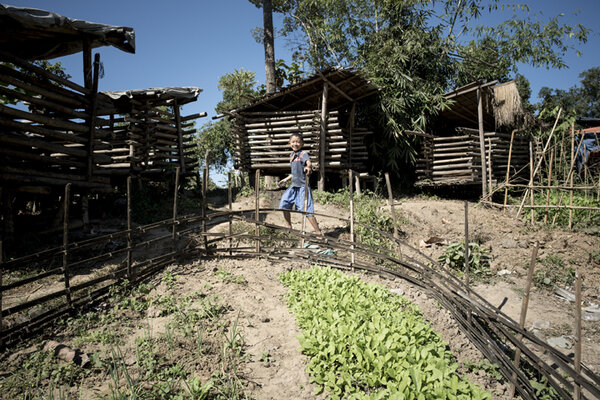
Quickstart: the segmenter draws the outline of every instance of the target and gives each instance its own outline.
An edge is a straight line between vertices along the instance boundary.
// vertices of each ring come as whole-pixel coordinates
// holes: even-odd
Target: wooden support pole
[[[186,174],[185,162],[185,158],[183,153],[184,149],[183,138],[183,134],[181,124],[181,118],[179,106],[176,100],[174,100],[173,107],[174,112],[178,139],[178,149],[179,161],[182,174]]]
[[[260,187],[260,169],[257,169],[255,175],[255,220],[256,224],[255,225],[255,234],[258,238],[259,234],[259,226],[258,222],[260,221],[260,206],[259,202],[260,198],[259,199]],[[257,238],[255,242],[255,248],[256,252],[260,252],[260,240]]]
[[[232,197],[231,172],[228,172],[228,209],[231,214],[232,210]],[[229,254],[231,257],[232,253],[232,245],[233,247],[232,238],[233,233],[232,228],[232,215],[230,214],[229,217],[228,225],[229,241]]]
[[[581,309],[582,305],[582,277],[580,271],[577,269],[576,274],[575,319],[575,330],[574,334],[575,338],[574,361],[574,369],[579,375],[581,372],[582,355],[581,353],[582,315]],[[581,400],[581,387],[575,382],[574,387],[573,400]],[[591,254],[590,256],[589,265],[591,265]]]
[[[361,195],[361,189],[359,173],[354,176],[355,184],[355,188],[357,195]]]
[[[511,162],[514,137],[517,130],[515,128],[511,133],[511,137],[510,141],[508,157],[506,172],[505,184],[504,203],[504,211],[506,212],[507,201],[508,197],[508,187],[510,176],[510,170]]]
[[[2,315],[3,307],[3,290],[1,289],[3,284],[4,257],[3,256],[3,238],[1,230],[0,232],[0,351],[4,351],[3,327],[3,319]]]
[[[572,171],[575,163],[574,144],[574,139],[575,135],[574,130],[574,122],[572,122],[570,134],[571,134],[571,169],[569,174],[570,176],[570,187],[573,188],[573,173]],[[568,225],[569,229],[572,229],[573,211],[572,209],[569,209],[569,223]],[[573,207],[573,190],[571,190],[569,195],[570,199],[569,205]],[[581,139],[577,152],[579,152],[579,147],[583,141]],[[583,134],[581,138],[583,139]]]
[[[68,266],[68,258],[69,230],[68,226],[69,218],[70,194],[70,190],[71,184],[69,183],[65,185],[64,193],[63,210],[63,248],[62,267],[65,283],[65,294],[67,303],[70,309],[72,306],[72,302],[70,290],[70,286]]]
[[[549,206],[550,196],[550,189],[552,181],[553,165],[555,152],[555,148],[554,147],[552,151],[550,154],[549,166],[548,179],[548,188],[546,194],[546,206]],[[544,218],[544,225],[548,224],[547,223],[549,212],[549,208],[546,208],[546,212]]]
[[[493,174],[492,172],[493,168],[492,163],[492,145],[491,138],[487,138],[488,146],[488,150],[487,155],[488,153],[488,160],[487,158],[488,164],[488,190],[490,194],[493,192],[492,187],[492,178]]]
[[[351,168],[349,171],[349,186],[350,208],[350,241],[355,244],[354,221],[354,216],[353,183],[352,185],[353,179],[353,171]],[[355,247],[353,243],[351,246],[351,265],[355,264],[355,256],[354,251]]]
[[[394,238],[398,238],[397,220],[395,210],[393,195],[389,174],[388,172],[385,172],[385,177],[388,194],[388,202],[391,208],[392,218],[393,220]]]
[[[131,282],[133,280],[132,261],[132,245],[131,222],[131,176],[128,176],[126,181],[127,199],[127,228],[128,232],[127,237],[127,253],[126,257],[127,273],[128,280]]]
[[[468,292],[469,290],[469,269],[470,271],[469,264],[469,236],[468,213],[468,201],[465,201],[464,206],[465,224],[464,222],[465,230],[465,244],[464,253],[465,263],[464,268],[465,284]]]
[[[98,86],[100,62],[100,54],[96,53],[94,57],[93,75],[92,88],[91,86],[92,91],[90,96],[89,111],[90,117],[87,123],[89,128],[88,151],[88,161],[87,178],[89,182],[92,178],[94,165],[94,151],[96,131],[97,105]]]
[[[352,102],[348,123],[348,127],[347,127],[349,135],[348,146],[348,166],[352,169],[353,157],[353,147],[352,142],[354,130],[355,120],[356,102]]]
[[[530,217],[531,225],[534,226],[534,216],[535,212],[533,207],[534,205],[534,171],[533,169],[534,161],[533,144],[530,140],[529,144],[530,160],[529,166],[530,164],[530,173],[529,188],[528,188],[530,196],[530,203],[531,207],[530,212]]]
[[[536,241],[533,246],[533,248],[529,266],[526,284],[524,291],[519,323],[520,330],[523,330],[525,326],[531,287],[535,265],[537,258],[539,243]],[[515,352],[514,363],[516,369],[519,369],[521,353],[520,347],[517,347]],[[514,397],[515,389],[515,385],[511,385],[510,390],[509,398]],[[520,343],[523,339],[523,334],[519,332],[517,338]],[[513,381],[516,381],[517,377],[516,371],[513,374]]]
[[[202,196],[203,200],[202,209],[202,232],[205,234],[207,233],[207,226],[206,222],[207,214],[207,195],[209,179],[209,150],[206,150],[205,154],[202,185]],[[205,256],[208,256],[208,241],[207,236],[203,235],[204,246],[205,252]]]
[[[82,53],[83,57],[83,71],[84,85],[86,89],[91,89],[93,84],[92,69],[92,55],[91,40],[89,37],[85,37],[82,39],[83,43]]]
[[[485,197],[487,194],[487,175],[484,133],[483,108],[483,102],[481,84],[479,84],[477,91],[478,113],[479,142],[480,146],[481,165],[482,181],[482,197]]]
[[[318,191],[325,191],[325,153],[327,130],[327,108],[328,90],[328,86],[327,82],[324,82],[323,87],[322,97],[321,112],[321,125],[319,143],[319,172]]]
[[[177,212],[177,208],[178,190],[179,182],[180,168],[176,166],[175,173],[174,187],[173,196],[173,207],[172,212],[173,210],[172,221],[172,233],[173,251],[177,250],[176,249],[176,230]]]

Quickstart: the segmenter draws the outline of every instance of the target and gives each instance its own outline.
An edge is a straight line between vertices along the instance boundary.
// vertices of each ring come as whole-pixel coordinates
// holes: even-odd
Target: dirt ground
[[[300,351],[297,336],[300,332],[285,304],[285,290],[276,277],[288,268],[305,268],[309,266],[298,262],[277,262],[261,259],[240,260],[228,259],[194,260],[186,264],[170,266],[168,270],[178,278],[174,296],[183,296],[210,286],[228,304],[227,321],[240,327],[244,341],[245,361],[239,373],[246,386],[246,394],[252,399],[324,399],[327,395],[314,396],[315,388],[305,370],[308,360]],[[496,209],[486,208],[469,203],[470,239],[490,250],[492,276],[487,283],[475,283],[474,290],[515,320],[519,320],[523,290],[533,243],[539,241],[538,261],[549,255],[562,259],[569,266],[576,268],[584,276],[583,297],[586,306],[600,303],[600,266],[589,255],[600,250],[600,238],[596,236],[556,229],[551,230],[532,227]],[[464,202],[423,198],[397,199],[396,212],[402,219],[401,238],[434,259],[443,253],[445,244],[425,246],[421,242],[435,236],[448,243],[464,239]],[[460,363],[478,364],[483,361],[481,354],[460,331],[457,324],[447,312],[441,312],[436,302],[420,290],[399,279],[392,280],[361,273],[361,278],[380,283],[410,299],[419,306],[425,317],[448,344]],[[572,354],[569,344],[574,324],[574,305],[551,292],[533,287],[525,326],[544,339],[560,337],[566,340],[565,353]],[[600,374],[600,321],[583,321],[583,362],[595,372]],[[481,387],[491,392],[495,399],[507,399],[507,385],[500,383],[481,369],[470,370],[461,367],[461,372]],[[157,335],[164,334],[167,318],[158,316],[148,319],[148,328],[132,328],[127,341],[135,350],[135,339],[149,329]],[[316,203],[315,212],[339,218],[348,218],[347,212],[335,206]],[[345,227],[345,223],[333,218],[319,217],[319,224],[325,234]],[[81,398],[94,398],[106,388],[106,382],[96,382],[81,391]],[[246,284],[242,285],[226,281],[219,277],[220,270],[245,278]],[[254,209],[254,198],[243,198],[233,205],[234,210]],[[267,222],[283,225],[282,213],[272,212],[265,217]],[[261,207],[275,207],[276,196],[261,199]],[[294,227],[300,227],[300,216],[293,215]],[[224,230],[224,225],[213,227],[214,231]],[[382,209],[390,208],[382,203]],[[93,348],[82,350],[92,352]]]

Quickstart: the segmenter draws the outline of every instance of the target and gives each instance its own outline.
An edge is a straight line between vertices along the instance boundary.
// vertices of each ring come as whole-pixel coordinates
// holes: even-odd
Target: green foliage
[[[536,106],[541,110],[553,110],[562,107],[565,114],[589,117],[596,117],[600,115],[600,67],[594,67],[580,73],[580,86],[573,86],[567,90],[559,89],[552,89],[548,87],[542,87],[537,95],[542,101]]]
[[[548,209],[548,213],[545,208],[536,208],[534,209],[525,209],[523,213],[524,220],[529,220],[533,211],[535,221],[541,222],[545,220],[549,223],[554,222],[555,226],[565,227],[569,227],[569,209],[561,208]],[[576,229],[582,229],[591,226],[600,226],[600,212],[581,209],[572,209],[572,226]],[[548,205],[568,205],[570,201],[568,192],[551,189],[549,192],[549,198],[547,191],[534,192],[534,205],[546,205],[548,200]],[[596,199],[593,195],[586,198],[585,193],[574,191],[573,198],[573,205],[583,207],[600,207],[600,201]]]
[[[209,163],[211,167],[216,168],[220,170],[224,170],[230,158],[231,152],[233,148],[233,137],[231,131],[231,122],[227,119],[222,119],[215,122],[207,122],[201,127],[198,134],[193,137],[193,142],[196,146],[194,149],[194,154],[200,161],[199,165],[201,170],[204,166],[204,158],[207,151],[209,152]]]
[[[540,265],[534,273],[533,282],[536,287],[549,290],[553,289],[555,285],[566,286],[572,286],[575,279],[575,270],[572,266],[568,266],[562,258],[553,254],[549,254],[539,260]]]
[[[480,280],[489,278],[491,274],[489,262],[488,250],[476,243],[470,241],[469,246],[469,275],[476,279]],[[464,273],[465,261],[465,253],[464,255],[465,244],[464,240],[462,241],[449,244],[443,254],[438,259],[439,262],[449,267],[453,270],[459,272],[460,274]]]
[[[381,285],[365,283],[356,277],[350,277],[326,268],[314,267],[309,270],[293,270],[280,276],[280,280],[288,287],[288,304],[302,330],[299,339],[303,352],[311,358],[308,368],[314,382],[319,385],[318,391],[327,390],[332,399],[400,399],[453,398],[490,399],[490,394],[481,390],[471,383],[457,376],[456,371],[458,367],[446,345],[422,318],[417,308],[404,298],[392,295]]]
[[[224,75],[219,79],[217,87],[223,92],[223,100],[217,104],[216,111],[220,113],[227,112],[247,104],[261,95],[261,94],[256,88],[257,83],[255,79],[256,73],[246,70],[242,69],[236,69],[232,72]]]
[[[246,285],[247,281],[245,277],[241,275],[235,275],[230,272],[220,268],[220,269],[217,270],[216,274],[219,279],[224,282],[229,283],[233,283],[242,285]]]

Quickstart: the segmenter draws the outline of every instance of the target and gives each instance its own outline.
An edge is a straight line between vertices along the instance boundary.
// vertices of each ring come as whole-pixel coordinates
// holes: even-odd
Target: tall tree
[[[272,0],[263,0],[263,18],[264,36],[265,68],[266,90],[267,94],[276,92],[275,60],[274,49],[273,11]]]
[[[542,101],[536,106],[542,111],[549,111],[557,108],[562,107],[566,114],[579,116],[600,118],[600,67],[594,67],[582,72],[579,76],[580,78],[580,86],[574,86],[566,90],[543,87],[539,91],[538,96]]]

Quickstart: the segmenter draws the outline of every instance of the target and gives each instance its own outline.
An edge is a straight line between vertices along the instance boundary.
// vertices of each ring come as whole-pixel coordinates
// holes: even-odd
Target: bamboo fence
[[[168,264],[190,257],[226,257],[243,258],[262,257],[274,260],[303,260],[345,270],[363,270],[408,281],[430,295],[452,314],[465,334],[490,361],[498,365],[501,373],[523,399],[536,399],[536,392],[525,371],[533,367],[561,399],[571,399],[573,392],[581,390],[582,396],[600,397],[600,377],[582,363],[577,362],[552,347],[470,290],[468,285],[436,262],[393,234],[356,222],[352,211],[348,218],[337,218],[351,227],[361,226],[386,238],[392,247],[380,248],[361,243],[360,238],[352,235],[349,240],[312,234],[267,223],[260,219],[259,214],[280,211],[272,208],[260,208],[256,197],[256,206],[250,209],[233,211],[230,206],[223,210],[209,210],[204,206],[202,215],[177,215],[177,185],[174,185],[173,218],[134,228],[131,227],[131,198],[127,201],[127,229],[109,234],[75,242],[69,241],[68,211],[64,213],[63,242],[61,246],[12,260],[0,260],[0,341],[3,346],[11,347],[24,338],[38,333],[73,312],[88,309],[110,295],[111,288],[143,281]],[[300,240],[336,251],[334,256],[321,254],[312,249],[295,247]],[[248,228],[234,234],[231,223],[241,222]],[[12,272],[17,271],[37,271],[27,278]],[[220,231],[210,230],[216,225],[229,227]],[[519,363],[513,359],[515,351],[521,352]],[[65,194],[68,200],[70,185],[65,185]],[[267,228],[268,235],[260,233],[260,227]],[[203,198],[206,199],[206,185],[203,185]],[[313,213],[318,216],[331,218],[333,216]]]

